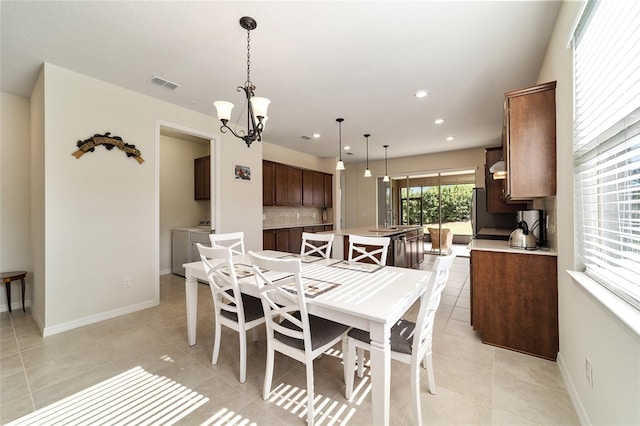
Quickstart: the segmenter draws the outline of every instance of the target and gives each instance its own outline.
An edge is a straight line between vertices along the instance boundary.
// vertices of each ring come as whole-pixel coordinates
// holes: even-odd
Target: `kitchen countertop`
[[[277,225],[273,225],[263,226],[263,230],[283,229],[286,228],[302,228],[306,227],[323,226],[333,226],[333,223],[315,223],[301,224],[297,224]]]
[[[371,225],[372,226],[341,229],[342,230],[325,231],[322,233],[332,233],[338,236],[356,235],[360,236],[383,237],[389,237],[402,234],[408,231],[417,230],[423,227],[419,225],[405,225],[389,228],[381,228]]]
[[[557,252],[554,250],[528,250],[513,248],[509,247],[509,241],[500,240],[473,239],[467,247],[470,250],[501,252],[519,254],[544,255],[553,256],[557,256]]]

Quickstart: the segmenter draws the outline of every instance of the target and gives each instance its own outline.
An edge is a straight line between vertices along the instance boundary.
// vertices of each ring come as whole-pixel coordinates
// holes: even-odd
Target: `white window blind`
[[[629,1],[602,1],[589,3],[574,36],[575,107],[574,128],[574,186],[576,223],[576,263],[601,284],[640,310],[640,1]]]

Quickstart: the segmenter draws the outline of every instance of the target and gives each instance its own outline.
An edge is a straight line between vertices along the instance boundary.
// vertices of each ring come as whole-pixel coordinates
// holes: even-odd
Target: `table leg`
[[[380,324],[372,327],[370,331],[371,341],[371,349],[370,353],[371,361],[372,405],[373,409],[373,424],[378,425],[389,425],[390,389],[390,370],[391,366],[390,353],[390,328]]]
[[[26,312],[25,307],[25,277],[21,278],[22,302],[23,313],[24,312]]]
[[[11,294],[11,287],[10,289],[11,282],[9,281],[7,282],[5,282],[6,287],[6,291],[8,307],[8,310],[11,314],[11,297],[10,292]]]
[[[186,304],[187,322],[188,342],[189,346],[195,345],[196,341],[197,313],[198,285],[198,280],[187,271],[186,274],[185,286]]]

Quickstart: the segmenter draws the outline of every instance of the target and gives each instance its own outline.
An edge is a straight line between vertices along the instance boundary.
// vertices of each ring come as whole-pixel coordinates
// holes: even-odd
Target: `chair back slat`
[[[236,314],[239,321],[244,322],[244,310],[242,304],[242,300],[236,273],[233,262],[231,249],[227,247],[207,247],[197,242],[197,247],[203,264],[204,270],[212,292],[215,314],[219,315],[222,310]]]
[[[233,255],[241,255],[245,254],[244,237],[244,232],[235,232],[231,233],[215,234],[210,234],[209,237],[213,247],[226,247],[230,248]]]
[[[302,236],[301,255],[318,255],[324,258],[329,258],[330,256],[334,238],[334,234],[320,234],[303,232]],[[325,243],[323,244],[317,244],[319,243]]]
[[[390,242],[390,237],[372,237],[353,235],[349,235],[349,251],[348,260],[353,262],[366,261],[372,262],[379,265],[386,265],[387,255]]]
[[[433,325],[436,312],[439,306],[442,292],[445,286],[449,276],[450,269],[457,254],[453,252],[445,256],[439,256],[435,261],[431,277],[426,290],[422,297],[412,344],[413,348],[412,355],[421,359],[425,354],[431,350],[432,342]]]
[[[268,338],[273,339],[274,332],[303,341],[304,347],[311,348],[311,337],[305,296],[301,274],[301,259],[275,259],[259,255],[249,250],[249,255],[253,266],[254,274],[262,302],[265,315]],[[298,330],[281,326],[283,320],[287,320],[300,329]],[[296,295],[282,288],[292,284],[295,283]]]

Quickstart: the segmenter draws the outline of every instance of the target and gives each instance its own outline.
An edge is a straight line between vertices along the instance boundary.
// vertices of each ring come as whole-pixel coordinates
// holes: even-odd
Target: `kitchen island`
[[[527,250],[510,248],[508,241],[491,240],[472,240],[469,246],[471,253],[470,261],[471,275],[471,324],[474,330],[482,333],[482,342],[555,361],[559,347],[558,325],[557,274],[557,252],[550,250]]]
[[[348,260],[349,236],[353,235],[371,237],[388,237],[392,240],[389,249],[387,259],[387,265],[411,268],[418,268],[424,259],[424,228],[420,225],[402,225],[390,227],[379,227],[373,225],[365,227],[359,227],[328,231],[323,233],[331,233],[335,235],[332,253],[332,258]]]

